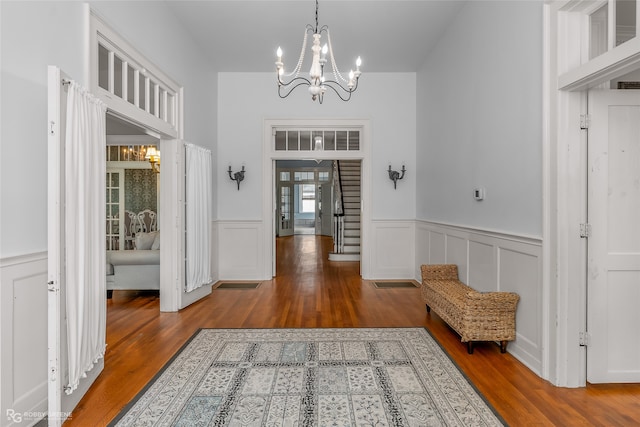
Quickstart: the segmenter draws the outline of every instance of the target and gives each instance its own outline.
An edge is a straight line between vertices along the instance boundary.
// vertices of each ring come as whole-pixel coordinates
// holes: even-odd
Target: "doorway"
[[[276,160],[276,184],[278,220],[276,226],[276,237],[283,237],[293,235],[317,235],[332,236],[332,220],[333,216],[332,191],[333,178],[331,173],[333,165],[333,160],[316,161],[312,160]]]
[[[358,162],[359,190],[355,204],[360,214],[359,225],[359,240],[362,251],[358,256],[362,277],[369,278],[370,264],[369,260],[368,237],[372,227],[370,215],[371,209],[371,166],[370,127],[369,120],[317,119],[281,119],[279,120],[265,120],[263,131],[264,150],[263,156],[263,217],[270,226],[264,227],[263,243],[266,260],[272,261],[264,264],[266,277],[276,277],[276,238],[286,235],[283,231],[290,227],[289,233],[293,234],[294,224],[281,224],[282,221],[293,221],[293,211],[288,216],[281,211],[282,186],[279,184],[278,161],[311,161],[315,163],[337,159]],[[326,220],[326,201],[316,197],[316,204],[319,200],[322,207],[322,218],[316,217],[316,227],[322,228],[322,222]],[[292,181],[290,190],[284,190],[291,198],[294,190]],[[326,198],[326,191],[323,187],[319,192]],[[293,208],[293,200],[288,204]],[[309,143],[313,137],[314,144]]]

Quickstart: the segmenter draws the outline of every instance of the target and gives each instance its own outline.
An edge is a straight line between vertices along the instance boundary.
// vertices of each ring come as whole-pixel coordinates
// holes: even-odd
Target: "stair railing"
[[[332,166],[334,194],[334,227],[333,231],[334,249],[334,253],[344,253],[344,202],[339,161],[334,161]]]

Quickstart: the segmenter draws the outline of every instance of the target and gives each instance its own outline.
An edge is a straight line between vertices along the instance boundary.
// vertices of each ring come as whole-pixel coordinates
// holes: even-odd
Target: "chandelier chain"
[[[329,55],[334,76],[335,81],[341,81],[345,83],[347,83],[347,79],[344,78],[341,74],[336,64],[331,41],[330,33],[327,29],[327,39],[328,43]]]

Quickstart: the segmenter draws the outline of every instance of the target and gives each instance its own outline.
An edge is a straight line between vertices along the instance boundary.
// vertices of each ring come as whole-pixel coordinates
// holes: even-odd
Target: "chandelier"
[[[291,73],[285,74],[282,59],[283,54],[282,49],[278,46],[276,67],[277,71],[278,93],[281,98],[285,98],[300,86],[307,86],[313,101],[317,100],[322,105],[324,93],[330,88],[344,101],[348,101],[358,85],[358,80],[361,74],[360,70],[361,60],[359,56],[356,61],[356,70],[351,70],[347,80],[342,76],[335,63],[329,30],[327,24],[319,28],[318,21],[318,0],[316,1],[315,28],[310,24],[306,25],[302,46],[301,53],[295,68]],[[309,34],[313,34],[312,61],[308,79],[300,75],[304,59]],[[325,78],[325,66],[328,60],[332,69],[329,78]],[[327,42],[321,47],[321,34],[326,32]]]

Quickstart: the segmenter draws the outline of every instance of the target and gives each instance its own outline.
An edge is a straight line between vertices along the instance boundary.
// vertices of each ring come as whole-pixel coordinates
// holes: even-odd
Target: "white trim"
[[[371,166],[372,140],[370,130],[370,121],[366,119],[313,119],[265,119],[263,125],[263,211],[262,216],[264,224],[263,250],[265,255],[263,277],[270,279],[275,275],[275,210],[275,160],[306,159],[311,156],[319,160],[336,160],[358,159],[362,160],[361,171],[362,176],[361,189],[362,211],[361,218],[361,274],[363,278],[368,279],[370,275],[371,253],[369,246],[369,240],[371,235],[372,187]],[[330,130],[343,128],[360,129],[360,150],[354,151],[323,151],[303,152],[276,151],[274,145],[274,129],[280,129],[285,127],[316,129],[314,130],[326,129]]]
[[[91,9],[89,28],[89,85],[91,92],[106,103],[111,114],[170,138],[183,138],[183,88],[176,82],[114,31],[95,11]],[[125,93],[122,99],[113,93],[113,82],[111,77],[108,91],[99,86],[98,43],[109,46],[111,59],[113,51],[117,51],[122,58],[145,77],[145,106],[138,106],[139,91],[135,93],[133,103],[129,102]],[[154,91],[154,105],[159,104],[158,95],[160,88],[174,97],[175,106],[172,117],[160,118],[156,107],[154,114],[149,113],[150,101],[149,84],[151,79],[155,85]],[[134,89],[139,83],[138,79],[134,83]],[[134,72],[134,78],[140,74]]]

